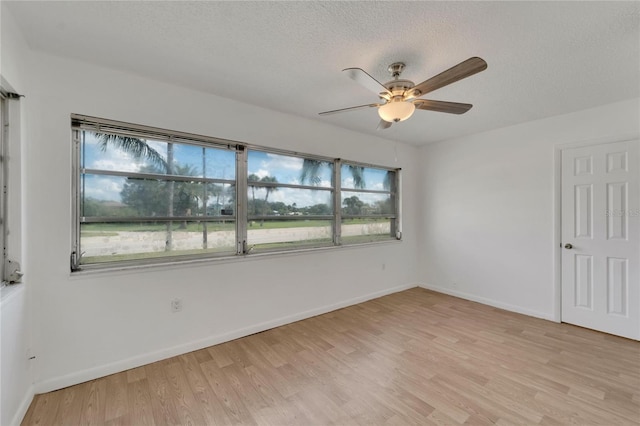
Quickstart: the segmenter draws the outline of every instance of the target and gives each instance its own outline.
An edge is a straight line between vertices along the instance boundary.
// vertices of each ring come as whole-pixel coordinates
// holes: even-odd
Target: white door
[[[640,141],[629,141],[562,150],[562,321],[589,328],[633,339],[640,340],[640,160],[639,153]]]

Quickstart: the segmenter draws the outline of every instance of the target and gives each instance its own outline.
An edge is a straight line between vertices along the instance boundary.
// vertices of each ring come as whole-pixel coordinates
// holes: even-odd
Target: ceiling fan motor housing
[[[412,81],[408,80],[400,79],[392,80],[383,85],[391,92],[393,96],[402,96],[406,90],[411,88],[415,85]]]

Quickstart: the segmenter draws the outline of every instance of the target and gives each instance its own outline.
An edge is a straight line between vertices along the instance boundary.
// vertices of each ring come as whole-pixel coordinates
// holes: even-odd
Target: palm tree
[[[253,184],[255,185],[250,185],[252,193],[252,198],[253,214],[256,215],[255,191],[255,189],[258,185]],[[260,180],[259,176],[255,174],[250,174],[248,177],[248,182],[259,182]]]
[[[318,186],[321,182],[320,172],[322,167],[333,163],[332,162],[305,158],[303,160],[303,164],[300,176],[300,181],[303,185],[307,180],[311,185]],[[366,185],[364,177],[364,167],[348,164],[346,164],[352,176],[354,183],[354,188],[364,189]],[[340,184],[336,182],[336,186]]]
[[[331,162],[311,159],[304,159],[300,177],[301,184],[304,184],[307,180],[312,185],[319,185],[321,182],[320,171],[323,166],[332,164]],[[350,172],[354,182],[354,188],[361,189],[367,188],[364,176],[365,167],[348,164],[346,164]],[[383,182],[384,189],[391,190],[395,171],[388,170],[385,175]]]
[[[166,161],[161,154],[153,148],[144,140],[137,138],[116,135],[112,134],[96,133],[95,135],[98,140],[98,145],[102,152],[106,152],[108,147],[111,146],[132,155],[133,158],[137,160],[148,160],[154,165],[158,166],[163,170],[168,170],[169,166],[168,157]]]
[[[347,166],[352,176],[354,183],[354,188],[362,189],[366,188],[366,183],[364,177],[364,167],[355,165],[347,164]]]
[[[393,186],[393,181],[395,176],[395,172],[388,170],[385,175],[383,182],[383,188],[387,190],[391,190]]]
[[[303,159],[303,165],[300,176],[300,181],[302,185],[308,180],[311,185],[319,185],[321,182],[320,171],[322,167],[331,164],[330,162],[326,161],[317,160],[309,159]]]
[[[268,198],[271,193],[276,191],[279,189],[277,187],[269,185],[264,185],[264,183],[271,184],[279,182],[276,177],[269,176],[265,176],[261,178],[255,174],[250,174],[247,179],[252,192],[253,215],[257,215],[257,207],[255,197],[255,188],[264,188],[266,192],[262,209],[262,213],[266,215],[268,208]]]
[[[266,185],[262,187],[264,187],[266,191],[264,208],[266,214],[266,209],[268,209],[268,198],[271,192],[279,191],[278,190],[278,188],[274,186],[270,186]],[[278,183],[278,182],[276,177],[264,176],[260,181],[260,182],[267,183]]]

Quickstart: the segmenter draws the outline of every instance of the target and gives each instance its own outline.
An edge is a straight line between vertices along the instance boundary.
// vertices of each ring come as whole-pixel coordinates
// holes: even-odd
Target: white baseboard
[[[451,289],[428,284],[419,284],[420,287],[437,292],[457,297],[491,306],[513,312],[525,315],[543,319],[556,322],[554,315],[551,313],[545,313],[518,306],[505,303],[491,299]]]
[[[19,426],[24,418],[31,403],[35,394],[35,390],[32,384],[28,389],[10,423],[9,426]]]
[[[208,337],[194,341],[160,350],[139,355],[126,359],[42,381],[35,385],[35,393],[43,393],[52,391],[137,367],[214,345],[222,343],[315,316],[397,292],[416,287],[416,284],[407,284],[356,297],[340,302],[268,321],[222,334]]]

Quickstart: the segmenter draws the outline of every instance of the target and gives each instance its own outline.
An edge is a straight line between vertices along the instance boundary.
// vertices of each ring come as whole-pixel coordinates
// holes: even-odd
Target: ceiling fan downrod
[[[406,65],[402,62],[396,62],[389,65],[388,70],[391,74],[393,78],[397,80],[404,69]]]

